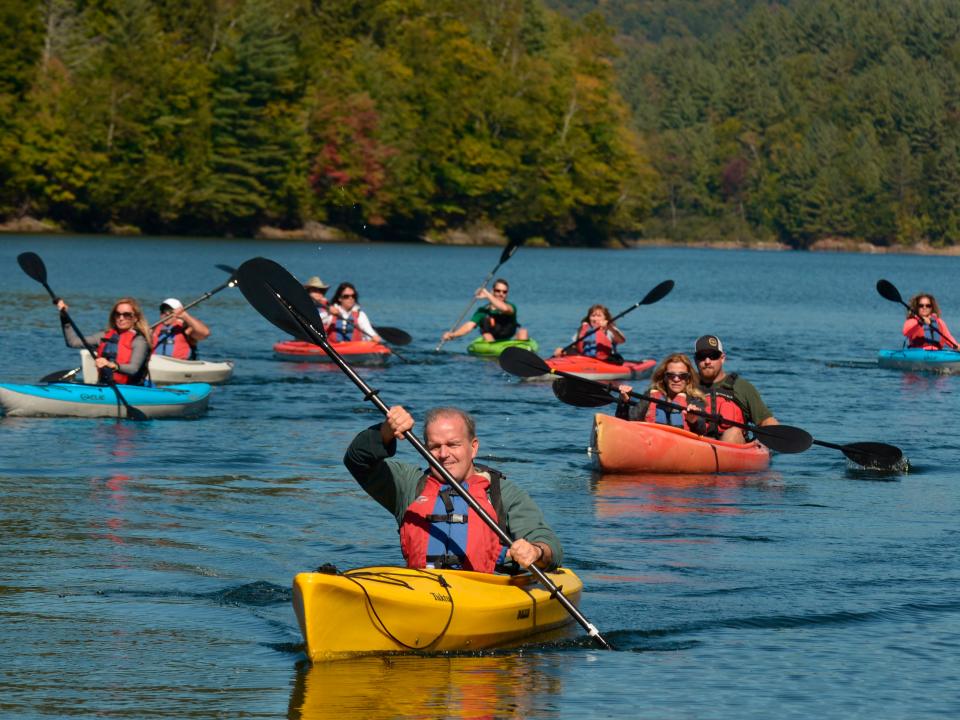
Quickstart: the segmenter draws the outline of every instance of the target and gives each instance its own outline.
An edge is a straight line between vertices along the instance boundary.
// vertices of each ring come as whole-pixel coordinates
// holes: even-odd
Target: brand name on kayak
[[[442,602],[450,602],[451,598],[447,595],[439,593],[431,592],[432,597],[437,601]]]

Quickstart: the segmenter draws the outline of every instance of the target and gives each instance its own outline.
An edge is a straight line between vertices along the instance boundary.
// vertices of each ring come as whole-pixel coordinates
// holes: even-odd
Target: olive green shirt
[[[384,446],[379,424],[359,432],[344,455],[344,464],[363,489],[394,516],[399,527],[408,508],[416,498],[419,483],[426,471],[410,464],[391,459],[397,448],[396,440]],[[501,481],[501,500],[506,517],[498,518],[499,523],[511,538],[544,543],[551,547],[553,561],[549,571],[562,563],[562,547],[558,537],[546,523],[539,508],[527,493],[504,476]]]

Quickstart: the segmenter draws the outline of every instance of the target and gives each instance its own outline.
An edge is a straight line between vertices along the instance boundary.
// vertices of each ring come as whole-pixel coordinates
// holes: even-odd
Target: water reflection
[[[631,475],[594,473],[591,481],[596,517],[603,518],[633,517],[654,514],[710,514],[733,515],[745,512],[741,506],[744,488],[781,490],[781,475],[773,470],[761,473],[725,474],[641,474]]]
[[[375,720],[379,718],[453,718],[556,717],[555,713],[543,709],[562,691],[559,656],[495,654],[486,656],[429,656],[415,655],[373,656],[298,666],[288,710],[288,718],[307,720],[323,718],[360,718]]]

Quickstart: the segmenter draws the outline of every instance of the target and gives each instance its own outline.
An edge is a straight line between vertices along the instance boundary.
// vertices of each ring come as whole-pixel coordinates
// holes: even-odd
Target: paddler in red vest
[[[346,467],[364,490],[395,516],[399,529],[401,550],[409,568],[452,568],[491,573],[498,570],[510,571],[535,565],[544,570],[554,570],[562,560],[561,542],[545,521],[541,511],[527,493],[494,469],[473,463],[479,448],[474,421],[468,413],[456,408],[437,408],[428,412],[424,422],[425,445],[433,456],[478,502],[514,540],[509,548],[501,546],[500,540],[455,491],[430,471],[392,459],[397,449],[397,439],[414,426],[414,420],[402,406],[393,406],[383,422],[360,432],[349,446],[344,459]]]
[[[476,328],[480,329],[484,341],[491,342],[512,339],[524,341],[530,339],[527,330],[518,324],[516,305],[507,300],[510,285],[503,278],[496,278],[490,292],[484,287],[479,288],[474,295],[477,300],[485,300],[489,303],[479,308],[470,319],[453,331],[445,332],[442,337],[444,341],[463,336]]]
[[[368,340],[376,342],[382,342],[364,311],[360,309],[358,302],[358,293],[355,287],[349,282],[342,282],[337,288],[328,310],[329,314],[329,319],[326,330],[330,340],[335,343]]]
[[[104,383],[111,379],[118,384],[143,385],[147,376],[147,365],[150,353],[149,341],[150,331],[138,302],[129,296],[118,300],[111,309],[106,330],[85,337],[87,344],[96,348],[97,356],[95,360],[100,382]],[[83,341],[76,335],[69,323],[65,314],[69,307],[62,299],[57,301],[57,307],[61,312],[61,322],[63,334],[68,348],[84,348]]]
[[[726,403],[735,403],[742,412],[743,422],[762,426],[777,425],[778,421],[763,401],[758,391],[751,383],[734,373],[725,373],[723,368],[725,357],[721,340],[716,335],[704,335],[697,339],[695,346],[695,359],[700,378],[700,388],[707,399],[707,409],[718,408],[721,415],[727,416],[723,408]],[[740,443],[746,442],[743,430],[736,427],[721,427],[720,439],[727,442]]]
[[[564,348],[558,348],[553,352],[554,357],[566,354],[573,354],[596,358],[600,360],[607,360],[618,357],[617,350],[618,345],[626,342],[626,338],[622,333],[613,323],[612,315],[607,307],[601,304],[595,304],[589,308],[586,316],[582,320],[577,333],[573,339],[577,342],[574,346],[564,352]]]
[[[704,410],[706,405],[704,396],[698,387],[698,375],[691,360],[685,354],[675,353],[664,359],[655,370],[646,394],[654,398],[671,402],[673,407],[642,399],[638,404],[631,404],[629,393],[633,390],[631,385],[620,385],[618,389],[620,394],[616,411],[616,416],[623,419],[663,424],[702,434],[707,434],[707,426],[702,417],[694,413],[688,413],[687,409]]]
[[[189,360],[197,359],[197,343],[209,337],[211,333],[208,326],[202,321],[188,313],[179,300],[175,298],[168,298],[160,304],[161,321],[153,330],[151,345],[154,354]]]
[[[945,348],[960,349],[960,346],[951,334],[945,322],[940,316],[940,308],[934,296],[926,293],[915,295],[910,301],[906,320],[903,326],[903,335],[907,338],[909,347],[930,350],[940,350]]]

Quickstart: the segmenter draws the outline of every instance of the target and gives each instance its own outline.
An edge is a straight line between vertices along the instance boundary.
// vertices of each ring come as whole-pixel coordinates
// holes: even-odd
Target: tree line
[[[883,244],[956,244],[960,238],[958,99],[960,95],[960,6],[947,0],[796,0],[788,3],[612,0],[601,5],[575,0],[397,0],[6,0],[0,17],[0,218],[39,217],[82,232],[130,225],[150,233],[251,234],[264,224],[293,229],[313,220],[375,239],[443,238],[449,232],[490,228],[510,238],[542,238],[551,244],[604,244],[627,238],[775,239],[800,248],[831,235]]]

